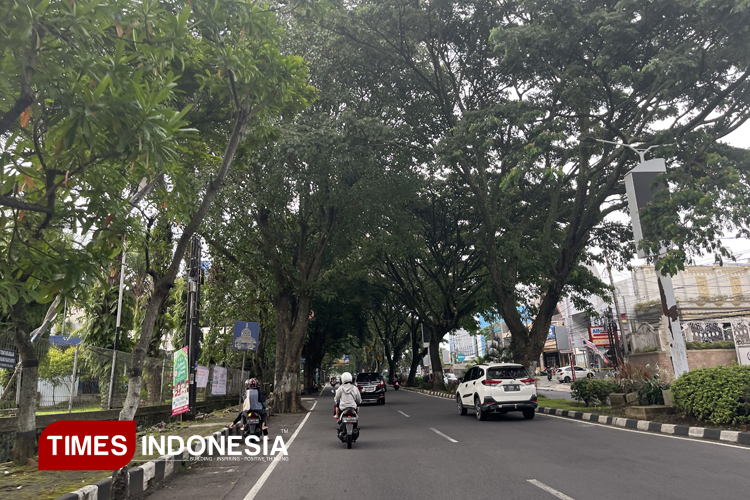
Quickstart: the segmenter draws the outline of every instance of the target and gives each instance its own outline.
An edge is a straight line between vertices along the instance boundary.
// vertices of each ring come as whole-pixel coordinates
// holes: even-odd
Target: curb
[[[132,497],[154,487],[178,470],[179,467],[190,461],[191,456],[186,449],[180,453],[161,456],[140,466],[128,469],[128,497]],[[110,477],[58,497],[54,500],[112,500],[111,492],[112,478]],[[203,437],[207,438],[211,437],[218,438],[223,435],[227,437],[237,435],[238,426],[231,430],[226,428]],[[208,454],[205,449],[203,455]]]
[[[453,399],[453,396],[442,392],[436,391],[430,391],[421,389],[413,388],[402,387],[402,389],[407,391],[420,393],[433,396],[440,397],[447,399]]]
[[[750,432],[743,432],[660,423],[643,420],[597,415],[599,414],[551,408],[539,406],[536,412],[552,415],[630,429],[673,435],[683,436],[700,439],[746,445],[750,445]]]

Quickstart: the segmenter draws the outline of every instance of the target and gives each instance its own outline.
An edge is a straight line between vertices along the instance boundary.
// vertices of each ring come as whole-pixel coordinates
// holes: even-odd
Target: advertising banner
[[[737,322],[733,327],[735,345],[739,364],[742,365],[750,366],[750,321],[742,319]]]
[[[589,329],[589,336],[592,343],[597,346],[609,347],[609,340],[607,330],[602,326],[590,326]]]
[[[198,365],[196,371],[196,378],[197,388],[206,388],[207,386],[208,377],[209,373],[209,368]]]
[[[172,411],[172,416],[178,415],[189,411],[189,388],[188,384],[189,380],[188,359],[187,346],[173,353],[173,388]]]
[[[0,368],[11,369],[15,369],[17,362],[17,354],[15,350],[7,349],[0,349]]]
[[[244,350],[257,350],[259,337],[259,323],[255,322],[235,322],[233,334],[233,349]]]
[[[213,370],[213,374],[212,395],[226,395],[227,372],[226,368],[215,366]]]

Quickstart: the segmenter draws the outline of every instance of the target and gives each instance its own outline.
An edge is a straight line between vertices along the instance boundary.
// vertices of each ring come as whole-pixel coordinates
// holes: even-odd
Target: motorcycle
[[[248,416],[245,426],[243,428],[243,440],[250,435],[255,435],[260,441],[262,434],[261,423],[261,419],[259,414],[251,411]]]
[[[398,381],[394,381],[393,385],[394,389],[394,390],[398,390],[400,386],[400,385]]]
[[[342,442],[347,444],[348,449],[352,449],[352,443],[356,441],[359,435],[358,420],[358,415],[354,409],[345,409],[339,419],[338,437]]]

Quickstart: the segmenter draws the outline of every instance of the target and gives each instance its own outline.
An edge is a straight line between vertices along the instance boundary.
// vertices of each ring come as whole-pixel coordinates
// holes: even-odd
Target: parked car
[[[469,408],[473,409],[478,420],[485,420],[490,412],[496,412],[502,414],[515,411],[521,411],[525,419],[534,419],[537,404],[537,391],[534,378],[530,375],[523,365],[511,363],[477,364],[468,370],[457,388],[456,399],[458,410],[461,415],[466,415]]]
[[[566,366],[557,370],[556,375],[557,380],[561,383],[565,382],[566,383],[572,382],[572,372],[570,366]],[[584,378],[593,378],[594,376],[592,371],[578,366],[574,366],[576,381]]]
[[[458,382],[458,380],[454,373],[444,373],[444,383],[447,385]]]
[[[361,394],[363,402],[368,401],[375,401],[379,404],[385,404],[385,385],[381,378],[380,374],[376,372],[371,372],[367,373],[360,373],[356,375],[355,382]]]

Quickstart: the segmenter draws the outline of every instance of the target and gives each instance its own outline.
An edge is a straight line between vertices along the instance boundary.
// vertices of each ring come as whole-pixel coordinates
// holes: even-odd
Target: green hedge
[[[606,404],[609,394],[620,391],[621,389],[619,384],[615,382],[605,380],[589,379],[582,379],[573,383],[571,387],[571,396],[578,401],[583,401],[588,406],[593,402],[601,405]]]
[[[734,425],[750,423],[750,366],[735,365],[697,369],[684,374],[671,385],[671,393],[675,406],[687,415],[709,422],[720,425]]]
[[[702,342],[696,341],[686,342],[686,348],[689,350],[721,349],[735,349],[735,345],[733,341],[727,340],[721,340],[723,341],[707,342]]]

